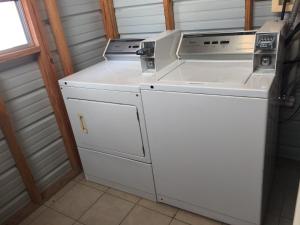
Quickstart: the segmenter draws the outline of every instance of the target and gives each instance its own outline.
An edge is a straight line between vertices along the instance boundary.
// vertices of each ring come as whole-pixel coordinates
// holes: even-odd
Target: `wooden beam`
[[[169,30],[174,30],[175,28],[174,16],[173,5],[173,0],[163,0],[164,11],[165,19],[166,29]]]
[[[70,161],[72,167],[74,171],[81,171],[81,163],[78,152],[75,140],[67,113],[63,100],[59,86],[57,80],[57,76],[55,72],[55,69],[48,45],[43,25],[38,9],[37,0],[21,0],[22,5],[28,13],[26,14],[27,20],[32,21],[36,29],[37,37],[41,50],[38,59],[39,64],[44,82],[56,119],[59,128],[66,148],[66,152]]]
[[[0,54],[0,63],[3,63],[12,60],[27,56],[39,53],[40,52],[40,48],[37,46],[31,46],[33,47],[29,47],[22,49],[14,51],[10,51],[6,53]]]
[[[106,36],[109,39],[114,39],[119,37],[119,35],[117,25],[113,0],[100,0],[100,7],[102,11],[102,15],[104,27],[105,28]]]
[[[252,30],[253,28],[253,0],[245,0],[245,22],[244,29],[247,30]]]
[[[62,64],[63,70],[65,75],[69,75],[74,73],[73,63],[72,60],[68,45],[66,40],[63,27],[61,22],[58,8],[56,0],[44,0],[45,6],[48,16],[57,48]]]
[[[4,100],[0,97],[0,123],[1,129],[5,138],[12,155],[15,161],[17,169],[18,169],[21,176],[24,184],[33,203],[39,203],[43,200],[37,186],[32,175],[29,165],[28,165],[25,157],[18,143],[17,137],[11,121],[11,119],[6,107]]]

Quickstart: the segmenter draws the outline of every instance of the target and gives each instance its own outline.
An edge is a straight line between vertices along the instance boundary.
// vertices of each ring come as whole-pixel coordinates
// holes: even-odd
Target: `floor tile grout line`
[[[176,220],[180,222],[184,223],[188,225],[193,225],[190,223],[177,218],[173,218]],[[220,223],[221,223],[221,222],[220,221]]]
[[[72,190],[75,186],[76,186],[77,182],[73,182],[75,183],[72,187],[62,194],[62,196],[61,196],[55,200],[55,202],[59,201],[61,198],[65,196],[65,194]],[[49,202],[52,198],[53,197],[61,191],[62,191],[65,186],[74,181],[72,180],[66,184],[62,189],[61,189],[57,192],[42,205],[45,205],[45,203]]]
[[[52,208],[48,206],[45,205],[45,207],[47,207],[49,209],[54,211],[59,214],[72,220],[76,222],[78,221],[74,218],[72,218],[72,217],[61,212],[54,208]]]
[[[95,205],[95,204],[107,193],[103,192],[102,193],[95,201],[95,202],[90,205],[91,206],[87,208],[79,217],[76,221],[81,223],[80,219]]]
[[[133,204],[133,208],[135,208],[135,206],[140,206],[144,208],[160,214],[168,217],[172,219],[176,216],[179,210],[180,209],[176,208],[177,209],[176,213],[172,216],[168,215],[164,213],[158,212],[158,211],[145,206],[139,204],[144,198],[142,198],[138,196],[133,195],[134,194],[129,193],[127,193],[136,197],[139,198],[137,202],[130,201],[127,199],[121,197],[117,195],[111,194],[113,193],[108,192],[109,189],[115,189],[111,187],[109,187],[105,185],[100,184],[100,185],[108,187],[107,188],[104,192],[103,190],[104,194],[98,199],[97,199],[95,203],[93,203],[93,205],[105,194],[107,194],[111,196],[115,197]],[[87,186],[91,188],[99,191],[99,190],[93,187],[91,187],[80,182],[80,181],[76,181],[79,183],[83,185]],[[89,210],[92,206],[82,214],[78,220]],[[160,203],[158,202],[154,201],[152,202],[156,203]],[[124,193],[126,193],[125,191]],[[171,205],[170,207],[172,207]],[[79,220],[78,222],[80,222]],[[127,215],[126,216],[127,218]]]
[[[120,222],[118,225],[121,225],[131,213],[138,205],[138,203],[140,200],[136,202],[124,217]]]
[[[83,222],[79,220],[95,205],[104,195],[109,195],[115,198],[118,198],[119,199],[127,202],[133,204],[132,208],[133,207],[134,208],[141,199],[140,199],[135,203],[131,201],[129,201],[123,198],[121,198],[118,196],[116,196],[108,192],[103,192],[103,193],[90,207],[86,210],[85,211],[76,221],[80,223],[81,223]],[[127,216],[126,214],[125,219]],[[110,187],[107,188],[110,189]]]
[[[141,200],[143,198],[134,195],[130,193],[126,192],[123,192],[129,194],[138,198],[138,200],[136,201],[131,201],[125,198],[119,196],[115,194],[108,192],[106,193],[110,195],[126,201],[131,203],[135,204]],[[120,190],[116,190],[118,189],[111,188],[109,189],[113,189],[118,191]],[[121,192],[122,192],[124,191],[119,191]]]
[[[169,221],[168,225],[171,225],[174,219],[175,218],[171,218],[170,223]]]
[[[134,202],[128,200],[117,195],[112,194],[107,191],[110,189],[114,189],[114,188],[106,186],[108,188],[104,191],[101,191],[102,193],[90,207],[82,213],[82,215],[77,219],[75,219],[57,210],[56,209],[45,205],[45,207],[46,207],[53,210],[58,213],[71,219],[75,222],[74,223],[73,225],[77,223],[84,224],[80,220],[102,197],[106,194],[111,196],[128,202],[134,204],[130,210],[122,220],[119,225],[121,225],[124,221],[134,209],[138,206],[151,211],[167,217],[171,218],[169,225],[171,224],[173,220],[177,220],[186,224],[191,225],[191,224],[187,222],[180,219],[177,219],[176,217],[180,210],[179,208],[176,208],[177,210],[174,216],[170,216],[153,209],[147,207],[139,204],[144,198],[143,198],[136,196],[137,197],[139,198],[138,201]],[[100,192],[100,190],[82,183],[74,180],[75,183],[83,185],[91,189],[96,190]],[[61,199],[66,193],[75,187],[75,185],[72,187],[58,199],[57,200]],[[159,202],[155,201],[156,202],[152,201],[159,204]],[[129,194],[135,196],[135,195],[128,193]]]
[[[48,209],[49,208],[43,205],[39,206],[41,207],[44,206],[45,208],[45,209],[33,218],[27,225],[29,225],[33,224],[33,222],[37,220],[44,212],[44,211]],[[31,215],[38,210],[37,208]],[[22,223],[24,221],[23,219]],[[27,217],[28,218],[30,215]]]
[[[74,218],[61,212],[53,207],[54,206],[48,206],[44,204],[43,205],[48,208],[54,210],[56,212],[57,212],[62,215],[72,219],[73,220],[77,222],[78,222],[82,223],[79,220],[92,206],[93,205],[106,193],[104,192],[90,187],[90,189],[97,190],[98,192],[102,192],[101,194],[89,208],[83,212],[83,214],[77,219]],[[56,200],[56,202],[60,199],[68,192],[72,190],[75,186],[75,185],[67,191],[63,196]],[[81,184],[77,182],[75,182],[78,184]],[[86,185],[83,186],[87,187]],[[82,183],[81,185],[83,185]]]
[[[107,192],[108,188],[109,189],[111,188],[105,185],[99,184],[100,185],[107,188],[104,189],[106,190],[96,188],[92,186],[88,185],[81,181],[73,181],[76,182],[78,184],[80,184],[93,189],[104,192]],[[87,182],[91,182],[92,181],[84,180]],[[94,183],[93,181],[92,183]],[[97,184],[96,182],[95,184]]]
[[[116,190],[122,192],[124,192],[119,190],[118,190],[108,186],[101,184],[99,184],[105,187],[108,187],[104,190],[100,190],[94,187],[87,185],[83,183],[80,182],[84,180],[86,180],[84,181],[91,182],[93,181],[89,181],[84,178],[83,179],[79,181],[75,181],[75,180],[73,181],[79,184],[83,185],[96,190],[101,191],[110,195],[126,201],[130,202],[134,204],[136,203],[135,201],[131,201],[125,198],[119,196],[115,194],[108,192],[108,191],[112,189],[112,190]],[[133,196],[139,198],[137,202],[141,201],[143,198],[140,197],[130,193],[126,192],[123,193],[125,193]],[[97,184],[96,182],[95,184]]]
[[[180,209],[178,208],[173,207],[173,206],[165,204],[167,205],[167,206],[175,208],[176,210],[175,214],[172,216],[170,216],[164,213],[162,213],[156,210],[152,209],[149,207],[142,205],[138,204],[138,206],[140,206],[144,208],[148,209],[154,212],[156,212],[162,215],[167,216],[173,219],[173,217],[174,219]],[[160,202],[156,201],[149,200],[157,204],[161,204]],[[144,199],[146,198],[142,198],[136,203],[138,203]],[[146,200],[148,200],[147,198]]]

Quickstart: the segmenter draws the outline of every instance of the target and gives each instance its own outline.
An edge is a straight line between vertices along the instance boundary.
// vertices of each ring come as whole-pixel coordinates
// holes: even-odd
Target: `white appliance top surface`
[[[104,61],[99,63],[88,68],[78,72],[72,75],[59,80],[59,84],[62,86],[77,87],[83,88],[100,89],[114,90],[121,91],[129,91],[136,92],[140,90],[140,83],[145,82],[153,78],[149,76],[142,75],[140,61]]]
[[[168,91],[198,93],[217,95],[226,95],[248,97],[267,98],[269,94],[269,91],[275,77],[274,72],[270,71],[266,73],[252,73],[253,69],[252,61],[232,61],[234,60],[226,61],[210,61],[189,60],[185,61],[182,61],[182,64],[170,70],[167,74],[154,84],[155,90]],[[150,89],[150,85],[145,83],[142,87],[144,89]]]
[[[227,83],[236,84],[245,83],[251,74],[253,69],[252,67],[252,63],[247,61],[241,62],[226,62],[206,61],[208,62],[200,61],[184,61],[182,65],[177,68],[161,79],[161,81],[179,81],[187,83],[195,84],[200,83]]]

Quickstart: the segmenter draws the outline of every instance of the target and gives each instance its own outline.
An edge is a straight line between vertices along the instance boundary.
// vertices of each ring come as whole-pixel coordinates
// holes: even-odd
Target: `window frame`
[[[40,51],[40,46],[37,40],[35,29],[33,26],[30,9],[29,9],[28,5],[30,0],[0,0],[0,2],[11,1],[15,2],[19,15],[24,31],[26,38],[28,43],[23,45],[18,46],[8,49],[0,51],[0,63],[1,63],[22,57],[39,53]]]

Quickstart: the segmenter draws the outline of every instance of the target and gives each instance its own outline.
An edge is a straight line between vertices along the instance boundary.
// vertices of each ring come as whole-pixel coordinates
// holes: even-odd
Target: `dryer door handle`
[[[80,114],[78,114],[79,119],[80,121],[80,125],[82,133],[83,133],[87,134],[88,132],[88,128],[87,130],[86,124],[84,118],[84,116]]]

